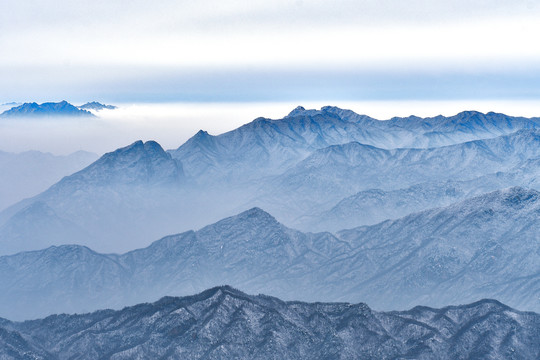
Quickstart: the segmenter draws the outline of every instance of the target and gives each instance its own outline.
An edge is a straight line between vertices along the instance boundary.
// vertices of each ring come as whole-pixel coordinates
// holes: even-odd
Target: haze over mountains
[[[424,119],[413,117],[380,121],[334,107],[326,107],[319,110],[296,109],[282,120],[257,119],[235,130],[215,137],[202,130],[177,149],[166,152],[155,142],[133,144],[106,155],[90,167],[68,177],[41,194],[19,203],[0,213],[0,253],[8,253],[67,243],[84,244],[98,251],[123,252],[148,245],[153,239],[202,226],[255,206],[262,208],[287,225],[307,231],[333,230],[374,223],[431,207],[447,205],[467,197],[512,186],[535,187],[540,154],[538,119],[516,118],[494,113],[463,112],[455,116]],[[370,201],[377,206],[361,208],[364,214],[344,209],[322,217],[347,198],[377,189],[382,192]],[[57,222],[72,224],[65,229],[80,229],[81,237],[74,237],[71,230],[63,233]],[[438,196],[434,189],[443,187],[462,196]],[[415,198],[424,199],[424,205],[411,202],[409,188],[415,189]],[[31,229],[19,226],[31,220],[37,225]],[[38,214],[30,204],[44,203],[35,209],[50,209]],[[394,203],[404,203],[400,210],[392,209]],[[49,215],[52,221],[34,221]],[[403,147],[427,144],[434,147]]]
[[[0,151],[0,210],[25,198],[33,196],[38,194],[57,182],[63,177],[81,169],[98,159],[98,155],[91,153],[81,151],[65,156],[61,156],[35,151],[29,151],[21,153],[10,153]]]
[[[146,358],[235,359],[325,359],[348,358],[377,359],[405,358],[428,359],[484,358],[497,359],[534,359],[540,352],[540,344],[537,340],[540,329],[540,314],[519,312],[492,300],[485,300],[468,305],[438,309],[419,307],[403,312],[375,312],[365,304],[284,302],[279,299],[262,295],[251,296],[227,286],[206,290],[198,295],[181,298],[167,297],[151,304],[143,304],[117,311],[108,310],[82,315],[58,315],[39,320],[16,323],[0,319],[0,357],[11,359],[64,359],[68,358],[89,359],[103,358],[120,359]]]
[[[118,308],[168,295],[187,295],[227,283],[251,293],[265,293],[289,300],[366,302],[378,310],[402,310],[418,305],[443,306],[494,298],[520,310],[540,311],[540,207],[538,175],[540,171],[540,134],[538,118],[518,118],[492,113],[464,112],[455,116],[424,119],[413,117],[381,121],[333,107],[309,111],[299,107],[279,121],[261,118],[230,132],[215,137],[202,130],[177,149],[166,151],[155,141],[137,142],[106,154],[85,168],[61,180],[42,193],[7,208],[0,213],[0,275],[0,316],[24,319],[60,312],[78,312],[110,307]]]
[[[540,230],[540,192],[519,188],[513,188],[483,195],[440,209],[435,209],[409,215],[401,219],[340,232],[335,235],[328,233],[304,233],[285,227],[261,209],[255,208],[195,231],[165,237],[145,248],[118,255],[97,253],[83,246],[70,245],[0,257],[0,316],[15,318],[33,318],[63,311],[78,312],[112,307],[117,308],[139,302],[155,300],[158,296],[191,294],[219,284],[229,284],[253,293],[264,291],[289,300],[366,302],[379,310],[406,309],[420,304],[438,306],[476,301],[485,298],[495,298],[513,307],[525,310],[540,311],[540,255],[538,241]]]

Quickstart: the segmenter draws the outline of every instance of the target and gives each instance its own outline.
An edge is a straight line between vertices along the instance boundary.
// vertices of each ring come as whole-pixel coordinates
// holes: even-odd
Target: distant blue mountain
[[[117,107],[113,105],[109,105],[98,103],[100,102],[92,101],[94,102],[89,102],[83,105],[77,107],[80,109],[87,110],[94,110],[99,111],[104,109],[113,110],[117,108]]]
[[[39,117],[58,116],[81,117],[94,117],[95,115],[88,111],[78,108],[64,100],[57,103],[51,102],[39,104],[34,102],[30,103],[25,103],[19,106],[14,107],[0,114],[0,117],[6,118],[23,117]]]

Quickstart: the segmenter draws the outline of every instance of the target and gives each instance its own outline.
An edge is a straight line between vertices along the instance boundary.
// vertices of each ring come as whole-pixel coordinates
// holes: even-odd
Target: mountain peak
[[[268,226],[269,225],[275,225],[279,226],[281,225],[272,215],[257,207],[255,207],[248,210],[242,212],[238,214],[221,220],[214,224],[206,226],[204,229],[212,227],[217,228],[225,227],[229,232],[231,226],[235,226],[239,225],[242,227],[248,227],[251,229]]]
[[[160,144],[153,140],[149,140],[149,141],[144,142],[143,145],[144,150],[154,152],[158,152],[164,154],[165,154],[165,152],[163,148],[162,148]]]
[[[211,239],[213,243],[217,237],[218,242],[226,240],[245,244],[248,242],[254,244],[269,238],[276,238],[273,240],[279,239],[279,234],[285,227],[274,218],[273,216],[259,208],[255,207],[237,215],[226,218],[205,227],[197,231],[197,237]],[[276,236],[268,236],[272,234]]]
[[[137,140],[135,141],[129,145],[118,149],[113,152],[118,152],[123,150],[127,150],[138,149],[142,148],[144,143],[142,140]]]
[[[139,140],[127,146],[105,154],[102,157],[86,168],[66,178],[56,185],[66,182],[80,181],[82,178],[92,183],[98,183],[103,185],[115,183],[132,184],[141,183],[139,184],[176,182],[183,177],[183,171],[180,163],[173,159],[170,154],[164,151],[160,144],[152,140],[145,142]]]
[[[485,114],[479,111],[473,110],[466,110],[457,114],[456,116],[470,116],[485,115]]]
[[[254,207],[241,213],[235,216],[235,218],[240,219],[263,219],[277,221],[272,215],[258,207]]]
[[[228,294],[233,296],[234,297],[247,297],[247,294],[229,285],[219,285],[221,286],[216,286],[206,290],[198,294],[193,296],[194,297],[201,298],[205,299],[213,297],[217,294]]]
[[[188,140],[185,144],[186,145],[199,145],[208,144],[214,136],[210,135],[207,131],[201,129],[194,135],[190,138]]]
[[[195,135],[195,136],[200,137],[209,136],[209,133],[207,131],[200,129]]]
[[[297,106],[296,108],[291,111],[288,115],[288,117],[292,117],[300,115],[301,115],[307,110],[302,106]]]
[[[168,155],[161,146],[160,144],[153,140],[151,140],[144,142],[142,140],[138,140],[127,146],[106,154],[103,156],[121,156],[126,154],[141,153],[148,153],[160,156],[164,156],[168,157]]]

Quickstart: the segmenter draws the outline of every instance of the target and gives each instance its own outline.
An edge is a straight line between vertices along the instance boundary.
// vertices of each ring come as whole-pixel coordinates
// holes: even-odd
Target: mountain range
[[[340,108],[327,106],[319,110],[306,110],[299,106],[283,119],[275,120],[259,118],[232,131],[216,136],[200,131],[191,139],[170,154],[183,163],[188,176],[198,179],[203,172],[208,176],[198,180],[203,181],[224,177],[229,179],[252,178],[257,174],[263,175],[280,173],[288,167],[304,159],[316,150],[328,148],[333,145],[341,145],[355,142],[383,149],[408,148],[425,148],[452,145],[474,140],[491,138],[512,133],[522,129],[539,128],[540,118],[530,118],[512,117],[502,114],[492,113],[484,114],[472,111],[463,112],[451,117],[420,118],[416,117],[404,118],[395,118],[385,121],[381,121]]]
[[[446,206],[464,199],[501,189],[517,185],[540,190],[540,158],[521,162],[513,168],[505,172],[497,172],[485,175],[468,180],[456,180],[421,182],[409,187],[392,190],[374,189],[364,190],[343,199],[329,206],[316,207],[310,212],[289,223],[300,229],[307,229],[311,231],[320,231],[324,230],[335,231],[360,225],[371,225],[389,219],[396,219],[411,213],[433,208]]]
[[[519,309],[540,311],[540,253],[538,249],[538,235],[540,231],[540,192],[518,188],[511,188],[468,199],[444,208],[428,210],[399,219],[339,232],[335,235],[328,233],[304,233],[286,227],[261,209],[255,208],[200,229],[166,237],[153,243],[148,247],[120,255],[98,253],[80,245],[66,245],[0,257],[0,315],[18,319],[36,317],[63,311],[78,312],[110,307],[117,308],[137,302],[150,301],[165,295],[184,295],[225,283],[256,293],[263,292],[286,299],[314,301],[332,301],[365,302],[379,310],[405,309],[415,305],[445,306],[450,304],[476,301],[483,298],[495,298]]]
[[[0,118],[34,117],[59,117],[57,116],[66,117],[95,117],[92,113],[83,109],[78,108],[64,100],[58,103],[50,102],[39,104],[34,102],[30,103],[25,103],[7,110],[0,114]]]
[[[327,107],[320,110],[296,109],[280,121],[261,118],[228,133],[213,137],[202,130],[178,149],[167,151],[154,141],[140,141],[106,154],[87,167],[59,181],[44,192],[0,211],[0,256],[0,313],[25,318],[60,312],[116,308],[169,295],[184,295],[225,283],[253,292],[263,292],[286,299],[366,302],[378,310],[403,309],[418,305],[440,306],[492,297],[519,309],[539,311],[538,193],[540,168],[540,137],[536,119],[515,118],[493,113],[464,112],[449,118],[397,118],[380,121],[342,109]],[[421,143],[435,132],[445,134],[445,142],[476,138],[472,140],[433,147],[384,147],[398,142]]]
[[[296,109],[283,119],[275,120],[260,118],[233,131],[217,136],[201,131],[176,150],[165,151],[155,142],[147,149],[138,142],[110,153],[81,172],[68,177],[41,194],[0,212],[0,254],[36,249],[47,241],[52,245],[74,243],[86,245],[98,251],[121,252],[148,245],[150,240],[173,233],[199,227],[253,207],[263,208],[287,225],[306,231],[338,230],[382,221],[437,206],[444,206],[471,196],[512,186],[535,187],[540,155],[540,134],[537,129],[538,119],[516,118],[493,113],[464,112],[452,117],[394,119],[381,121],[333,107],[326,107],[319,110]],[[47,220],[39,221],[45,228],[21,228],[17,226],[41,215],[32,212],[31,203],[42,203],[51,210],[42,214],[54,214],[51,223],[62,221],[80,229],[81,237],[56,226],[47,229]],[[442,144],[468,138],[482,138],[449,145],[425,148],[384,148],[397,143],[423,143],[419,139],[434,132],[448,134]],[[354,208],[354,195],[360,201],[368,199],[361,208],[366,216],[347,216],[358,212],[345,209],[347,203]],[[455,184],[456,194],[439,197],[434,189],[448,187],[449,182]]]
[[[145,303],[117,311],[107,310],[81,315],[55,315],[42,319],[18,323],[0,319],[0,357],[4,359],[92,359],[101,358],[122,359],[145,358],[176,359],[180,358],[199,359],[390,359],[404,358],[427,359],[535,359],[540,353],[540,314],[515,311],[495,300],[483,300],[467,305],[446,307],[441,309],[418,307],[402,312],[375,312],[365,304],[285,302],[274,297],[248,295],[226,285],[207,290],[197,295],[182,298],[166,297],[154,303]]]
[[[116,106],[112,105],[101,104],[101,103],[94,101],[83,104],[84,105],[78,106],[76,106],[80,109],[85,110],[92,110],[99,111],[105,109],[109,110],[113,110],[117,108]]]
[[[0,154],[0,179],[32,179],[26,184],[9,184],[0,189],[6,203],[21,199],[24,189],[30,196],[0,211],[0,317],[0,342],[0,359],[134,358],[238,358],[242,359],[367,358],[443,358],[531,359],[540,357],[540,316],[540,304],[540,119],[467,111],[451,117],[375,119],[334,107],[311,110],[298,107],[281,120],[261,118],[217,137],[202,130],[178,148],[166,151],[155,141],[138,141],[97,158],[81,153],[60,159],[39,153]],[[236,289],[279,297],[246,295]],[[96,112],[102,104],[90,102],[87,107]],[[69,169],[71,158],[78,168]]]
[[[157,143],[150,141],[145,143],[139,141],[129,146],[104,155],[99,159],[84,169],[63,179],[41,194],[21,202],[5,210],[0,216],[0,253],[5,253],[42,248],[44,244],[51,245],[50,239],[55,239],[53,244],[72,243],[86,244],[93,246],[99,243],[105,248],[108,241],[116,241],[111,248],[120,246],[133,249],[138,246],[128,239],[130,224],[139,223],[132,228],[134,236],[150,236],[156,233],[146,233],[143,228],[151,223],[150,229],[162,228],[164,232],[173,226],[166,223],[179,214],[171,212],[169,217],[160,217],[161,212],[169,210],[164,204],[169,201],[176,202],[180,196],[173,196],[184,178],[181,165],[162,149]]]

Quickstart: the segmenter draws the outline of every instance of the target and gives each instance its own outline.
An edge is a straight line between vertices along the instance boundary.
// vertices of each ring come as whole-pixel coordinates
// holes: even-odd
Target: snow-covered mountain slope
[[[352,122],[344,119],[337,114],[325,111],[305,111],[300,107],[281,120],[259,118],[234,130],[218,136],[213,136],[202,130],[180,147],[170,153],[183,162],[187,175],[203,183],[223,178],[238,181],[244,178],[253,178],[279,173],[309,155],[312,151],[332,145],[358,140],[366,142],[387,143],[387,138],[393,136],[377,129],[369,130],[357,122]],[[371,119],[364,117],[368,123]]]
[[[465,181],[493,173],[508,171],[520,164],[540,157],[540,138],[535,119],[512,118],[497,114],[464,113],[452,118],[425,119],[424,123],[417,119],[380,121],[336,108],[325,108],[321,110],[296,109],[282,120],[258,119],[226,134],[215,137],[201,131],[177,150],[166,153],[156,142],[139,142],[105,155],[86,169],[64,179],[45,192],[29,200],[19,203],[0,213],[0,242],[21,245],[8,251],[16,251],[39,248],[34,241],[44,235],[16,228],[11,218],[37,201],[44,203],[61,219],[83,229],[84,236],[74,236],[70,242],[88,246],[101,252],[122,252],[149,245],[149,240],[201,226],[253,207],[260,207],[269,211],[288,226],[302,225],[298,219],[335,206],[338,202],[361,191],[376,189],[387,191],[398,190],[426,182]],[[392,144],[411,135],[422,136],[422,131],[445,130],[476,135],[476,129],[494,134],[498,131],[511,131],[520,128],[526,128],[505,136],[435,148],[409,148],[387,149],[357,142],[341,142],[360,139],[371,143]],[[65,244],[64,239],[73,235],[61,233],[51,234],[49,245]],[[531,186],[517,179],[503,186]],[[406,130],[408,122],[413,130]]]
[[[540,306],[540,192],[518,188],[511,188],[480,196],[443,208],[412,214],[400,219],[340,232],[337,237],[354,245],[355,249],[343,262],[336,275],[345,278],[357,279],[356,284],[348,290],[344,290],[380,308],[401,308],[421,303],[433,306],[482,298],[486,294],[516,307],[539,310]]]
[[[451,180],[420,183],[409,187],[393,190],[372,189],[361,191],[334,204],[325,209],[320,207],[293,221],[288,223],[301,230],[314,231],[333,231],[365,225],[372,225],[387,219],[396,219],[412,213],[433,208],[446,206],[464,199],[517,185],[540,190],[540,159],[531,159],[520,163],[512,169],[505,172],[500,171],[465,181],[459,181]]]
[[[313,272],[330,259],[350,251],[349,245],[328,233],[306,234],[286,228],[265,212],[255,208],[201,229],[167,237],[155,242],[149,247],[118,255],[99,254],[85,247],[70,245],[49,248],[44,250],[19,253],[15,255],[0,257],[0,316],[23,317],[35,317],[58,312],[77,312],[108,307],[116,308],[141,301],[148,301],[167,294],[184,295],[223,283],[246,287],[255,292],[271,289],[289,294],[305,290],[315,280]],[[311,279],[302,287],[298,279]]]
[[[165,152],[157,142],[153,141],[148,141],[144,143],[141,141],[137,141],[128,146],[106,154],[96,161],[84,169],[64,179],[58,184],[53,186],[51,190],[58,191],[64,188],[71,189],[73,183],[88,185],[106,186],[118,184],[126,185],[174,183],[182,181],[183,177],[183,173],[181,163],[172,159],[170,155]]]
[[[417,212],[431,208],[446,206],[463,199],[486,192],[485,187],[471,189],[468,185],[468,181],[447,181],[422,183],[401,189],[387,191],[380,189],[373,189],[361,191],[340,201],[329,209],[325,210],[315,208],[312,214],[306,215],[296,220],[295,225],[300,229],[308,229],[312,231],[333,231],[365,225],[373,225],[388,219],[396,219],[411,213]]]
[[[59,156],[48,153],[44,153],[36,151],[27,151],[29,152],[17,153],[0,152],[0,210],[21,200],[38,194],[44,191],[50,186],[62,179],[62,177],[69,175],[87,166],[98,158],[96,154],[80,151],[64,156]]]
[[[514,170],[523,163],[540,157],[540,132],[536,130],[521,130],[515,133],[491,139],[479,140],[443,147],[423,149],[404,148],[387,150],[354,142],[342,145],[331,146],[317,151],[282,174],[269,180],[261,186],[256,196],[250,199],[249,205],[263,207],[281,219],[295,219],[319,209],[329,209],[345,198],[362,191],[377,189],[388,191],[401,189],[427,182],[466,181],[490,174]],[[516,181],[505,186],[527,186],[517,178]],[[293,221],[287,225],[296,225]]]
[[[122,359],[145,358],[176,359],[182,358],[197,359],[384,359],[408,358],[423,359],[470,359],[474,358],[505,359],[535,359],[539,353],[540,315],[530,312],[519,312],[493,300],[484,300],[471,304],[438,309],[419,307],[403,312],[375,312],[365,304],[285,302],[274,297],[247,295],[228,286],[222,286],[207,290],[197,295],[182,298],[166,297],[154,303],[141,304],[118,311],[107,310],[81,315],[57,315],[38,320],[17,323],[0,321],[0,339],[7,338],[0,350],[5,359],[31,358],[36,359],[92,359],[101,358]]]
[[[327,189],[331,186],[334,193],[338,192],[343,193],[340,188],[363,188],[368,184],[384,185],[385,188],[394,188],[403,184],[412,184],[428,180],[441,180],[457,178],[464,180],[491,173],[510,169],[523,160],[540,157],[540,132],[535,130],[522,130],[512,134],[491,139],[474,141],[443,147],[424,149],[409,148],[386,150],[355,142],[342,145],[332,146],[317,151],[278,178],[283,187],[288,186],[295,191],[302,190],[305,186],[308,192],[319,187]]]
[[[540,193],[530,190],[513,188],[484,195],[440,209],[430,210],[380,224],[340,232],[337,237],[329,233],[304,233],[287,228],[263,211],[255,208],[201,229],[163,238],[146,248],[119,255],[100,254],[79,246],[64,246],[0,257],[0,316],[16,318],[30,318],[63,311],[72,312],[108,307],[118,308],[135,302],[150,301],[166,294],[183,295],[221,284],[228,283],[254,293],[262,292],[283,298],[313,301],[364,301],[377,309],[405,309],[417,304],[442,306],[454,303],[472,302],[486,297],[495,298],[523,310],[540,311]]]
[[[224,178],[231,180],[250,179],[282,172],[314,151],[330,146],[356,142],[384,149],[391,149],[401,147],[434,147],[499,136],[523,129],[537,128],[540,124],[540,119],[512,117],[503,114],[491,113],[485,114],[471,111],[463,112],[451,117],[419,118],[396,118],[385,121],[381,121],[343,109],[328,106],[318,110],[306,110],[299,106],[283,119],[275,120],[260,118],[237,129],[218,136],[213,136],[201,131],[171,154],[184,164],[187,175],[205,183]]]
[[[39,195],[8,208],[0,214],[0,252],[7,253],[41,248],[43,244],[39,239],[48,238],[48,245],[71,243],[85,244],[108,252],[120,248],[129,249],[138,248],[138,244],[130,244],[130,235],[147,236],[156,236],[155,227],[164,226],[163,231],[170,233],[177,230],[166,225],[171,216],[179,216],[170,212],[169,204],[180,201],[182,197],[177,193],[185,182],[181,164],[162,149],[160,145],[152,141],[145,142],[138,141],[129,146],[104,155],[98,160],[82,170],[63,179]],[[71,231],[71,227],[55,227],[54,222],[48,225],[49,213],[54,213],[54,218],[61,222],[69,223],[81,229],[79,236]],[[36,203],[44,204],[50,211],[44,213],[45,217],[40,220],[32,205]],[[40,223],[32,228],[18,226],[18,225],[35,221]],[[169,218],[160,216],[164,213],[169,213]],[[132,224],[139,224],[133,229]]]
[[[25,103],[7,110],[0,114],[0,118],[9,118],[32,117],[94,117],[95,115],[88,111],[78,108],[64,100],[57,103],[51,102],[39,104],[35,103]]]

